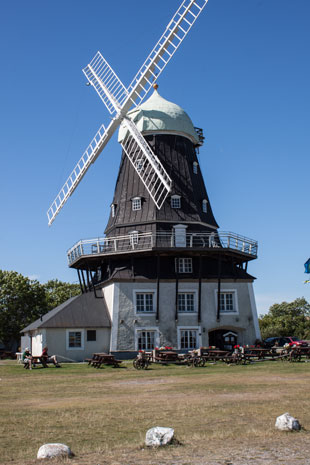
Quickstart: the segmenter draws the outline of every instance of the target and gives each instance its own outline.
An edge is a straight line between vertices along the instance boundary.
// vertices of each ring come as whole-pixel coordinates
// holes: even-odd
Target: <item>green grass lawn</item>
[[[107,367],[96,369],[84,364],[63,364],[61,370],[54,367],[26,370],[15,362],[1,362],[0,369],[1,416],[0,421],[0,464],[34,464],[38,449],[44,443],[59,442],[69,445],[76,455],[69,463],[86,465],[121,464],[228,464],[264,464],[285,463],[305,465],[305,457],[309,457],[310,432],[310,363],[266,362],[243,366],[228,366],[223,364],[207,365],[202,368],[151,365],[148,371],[134,371],[131,362],[123,362],[124,368]],[[153,426],[167,426],[175,428],[175,435],[182,445],[156,450],[144,449],[143,444],[146,431]],[[287,411],[299,419],[304,428],[300,433],[283,433],[274,429],[275,418]]]

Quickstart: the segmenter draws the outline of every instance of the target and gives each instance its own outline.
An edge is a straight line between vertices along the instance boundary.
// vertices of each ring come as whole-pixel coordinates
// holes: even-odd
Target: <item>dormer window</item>
[[[142,171],[143,170],[144,162],[143,158],[140,158],[136,160],[135,165],[136,169],[138,173]]]
[[[141,209],[141,197],[134,197],[132,200],[132,211],[142,210]]]
[[[111,215],[114,219],[115,216],[116,206],[115,204],[111,204]]]
[[[171,208],[176,209],[180,209],[181,207],[181,196],[177,195],[173,195],[172,197],[171,195]]]
[[[202,211],[205,213],[207,213],[207,207],[208,201],[205,199],[203,199],[202,202]]]
[[[193,164],[193,172],[194,174],[198,174],[198,162],[194,161]]]

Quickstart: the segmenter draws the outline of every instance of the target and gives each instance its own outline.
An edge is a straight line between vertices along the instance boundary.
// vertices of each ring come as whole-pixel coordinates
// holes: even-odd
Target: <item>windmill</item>
[[[147,143],[135,125],[126,115],[132,106],[140,105],[156,80],[162,72],[188,33],[209,0],[184,0],[167,26],[164,32],[128,87],[126,88],[99,51],[83,71],[90,84],[96,91],[113,118],[106,129],[102,124],[53,202],[47,212],[48,224],[51,225],[55,218],[78,185],[92,163],[94,163],[120,124],[127,128],[127,136],[121,143],[122,147],[157,208],[161,208],[171,189],[172,181],[159,159]]]

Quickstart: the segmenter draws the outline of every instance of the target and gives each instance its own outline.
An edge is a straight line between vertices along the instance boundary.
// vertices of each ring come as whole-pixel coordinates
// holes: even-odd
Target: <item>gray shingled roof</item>
[[[90,292],[69,299],[65,302],[52,310],[31,324],[26,327],[21,331],[22,333],[40,328],[71,328],[104,327],[111,328],[111,323],[106,303],[104,298],[95,298],[94,293]]]

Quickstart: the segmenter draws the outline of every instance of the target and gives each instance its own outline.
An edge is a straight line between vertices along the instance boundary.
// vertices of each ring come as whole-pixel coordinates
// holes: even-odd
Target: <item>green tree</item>
[[[310,338],[310,305],[303,296],[302,298],[298,298],[292,302],[288,303],[288,302],[277,303],[271,306],[268,313],[260,317],[259,321],[262,337],[264,339],[268,337],[279,336],[296,336],[302,339],[306,339]]]
[[[63,282],[56,280],[51,280],[44,284],[39,283],[37,280],[32,280],[14,271],[4,271],[0,270],[0,340],[9,350],[15,350],[20,340],[20,331],[52,309],[61,304],[68,299],[79,294],[80,290],[79,285]]]
[[[65,282],[60,281],[56,279],[57,280],[50,280],[46,283],[43,286],[45,290],[46,296],[46,307],[48,311],[56,307],[64,302],[68,299],[77,295],[80,294],[80,286],[77,284],[73,284]]]
[[[13,347],[15,342],[20,340],[20,330],[39,317],[46,308],[46,301],[45,290],[38,281],[30,279],[14,271],[4,271],[0,270],[0,339],[6,347]]]

